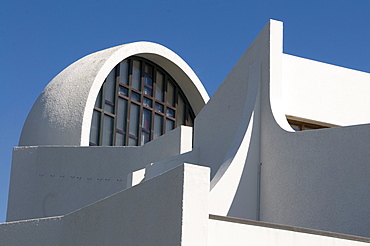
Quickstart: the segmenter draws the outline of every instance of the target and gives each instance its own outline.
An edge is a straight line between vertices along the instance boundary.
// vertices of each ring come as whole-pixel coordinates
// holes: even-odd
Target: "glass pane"
[[[167,119],[166,120],[166,133],[172,130],[173,128],[174,130],[174,121]]]
[[[132,93],[131,98],[136,101],[138,102],[142,101],[139,99],[141,99],[141,95],[138,93],[132,91]]]
[[[155,98],[158,100],[162,101],[163,103],[164,99],[163,86],[164,85],[163,81],[164,79],[163,74],[157,71],[156,80],[156,94]]]
[[[127,60],[120,62],[120,67],[119,82],[123,84],[128,85],[128,68],[129,64],[128,64]]]
[[[166,111],[166,116],[170,117],[175,118],[175,111],[173,109],[169,108],[167,108]]]
[[[101,113],[95,110],[94,109],[93,113],[91,125],[90,134],[90,142],[96,145],[99,145],[99,141],[100,125],[100,121]]]
[[[155,111],[163,113],[164,111],[164,106],[162,104],[156,103],[155,104]]]
[[[162,134],[163,122],[163,116],[156,114],[155,113],[154,120],[154,134],[153,138],[155,139],[162,135],[163,133]]]
[[[102,141],[102,145],[105,146],[112,146],[113,144],[113,128],[114,118],[107,115],[104,115],[103,132]]]
[[[129,131],[130,135],[132,135],[136,137],[138,136],[139,120],[139,116],[140,106],[137,105],[133,103],[131,103],[130,114],[130,120]]]
[[[185,114],[185,103],[181,95],[178,96],[177,114],[177,126],[181,125],[185,125],[185,116],[184,118]]]
[[[114,114],[114,107],[111,102],[106,101],[104,107],[104,111],[106,112],[110,112],[108,113]]]
[[[301,129],[299,125],[295,124],[290,124],[292,128],[296,131],[301,131]]]
[[[168,105],[174,106],[174,89],[175,91],[173,83],[170,81],[168,81],[167,86],[167,99],[166,101]]]
[[[143,131],[142,133],[141,142],[141,146],[150,141],[150,134],[146,132]]]
[[[125,146],[125,134],[122,134],[118,132],[116,134],[116,144],[114,145],[119,146]]]
[[[142,121],[142,128],[145,130],[150,131],[151,129],[151,111],[146,109],[143,110]]]
[[[153,73],[153,67],[147,64],[145,64],[145,74],[146,74],[151,78],[154,76],[152,75]]]
[[[133,88],[140,91],[141,89],[141,82],[140,65],[140,61],[134,60],[133,63],[132,80],[132,88]]]
[[[144,85],[145,83],[144,90],[144,94],[151,96],[152,96],[152,91],[153,81],[152,76],[153,78],[153,67],[147,64],[145,64],[145,66],[144,71],[145,69],[144,78]]]
[[[144,74],[144,81],[145,85],[152,86],[152,80],[151,76],[152,75]]]
[[[148,98],[144,97],[143,105],[147,107],[152,107],[152,100]]]
[[[101,110],[102,106],[102,89],[100,89],[100,90],[97,97],[95,104],[95,107],[100,108]]]
[[[115,93],[115,69],[113,69],[108,76],[105,83],[105,100],[107,100],[113,103],[114,103]]]
[[[152,96],[152,88],[148,86],[145,85],[144,88],[144,94],[150,96]]]
[[[119,93],[120,95],[128,97],[128,89],[122,86],[119,86]]]
[[[133,138],[130,137],[128,142],[128,146],[137,146],[137,139]]]
[[[116,128],[125,132],[126,131],[127,113],[127,100],[120,98],[118,100],[117,120],[117,124]]]

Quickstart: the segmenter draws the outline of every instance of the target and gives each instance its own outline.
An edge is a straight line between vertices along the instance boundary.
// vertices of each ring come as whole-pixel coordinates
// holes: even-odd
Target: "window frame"
[[[312,120],[294,116],[288,115],[286,115],[286,118],[288,122],[295,131],[315,130],[319,129],[323,129],[335,127],[339,127],[339,125],[336,125],[328,123]],[[295,129],[292,125],[294,125],[298,126],[299,129]]]
[[[116,147],[117,139],[117,133],[124,134],[124,146],[129,146],[129,138],[137,140],[137,146],[141,146],[143,136],[143,132],[149,134],[149,141],[155,140],[155,114],[160,115],[162,120],[162,135],[166,133],[166,127],[167,120],[173,121],[173,129],[181,125],[192,125],[195,119],[195,115],[188,100],[175,80],[160,66],[144,58],[136,56],[132,56],[122,61],[118,64],[112,70],[107,77],[104,82],[99,93],[101,93],[100,102],[101,108],[97,107],[99,103],[95,102],[94,111],[100,112],[100,116],[99,139],[98,143],[92,143],[90,135],[90,146],[102,146],[104,123],[104,116],[107,115],[114,118],[113,135],[113,140],[112,145]],[[104,110],[105,104],[111,102],[106,102],[106,82],[108,77],[114,69],[115,87],[115,99],[113,103],[114,110],[113,114]],[[131,135],[129,129],[131,122],[131,104],[139,105],[138,125],[137,136]],[[124,129],[117,129],[117,123],[119,106],[118,99],[126,100],[126,115]],[[133,75],[133,66],[134,60],[140,62],[140,91],[132,87]],[[157,71],[162,75],[162,90],[163,101],[156,98],[157,88]],[[121,64],[126,61],[128,65],[128,70],[127,74],[128,84],[121,83],[121,70]],[[143,114],[145,109],[151,111],[149,130],[143,128]],[[178,125],[178,120],[179,106],[178,102],[180,96],[184,102],[184,108],[182,109],[184,122]],[[173,84],[173,90],[174,96],[172,105],[167,104],[169,83]],[[152,80],[151,91],[151,95],[145,94],[146,85],[145,80],[146,76],[150,76]],[[140,95],[140,102],[133,99],[132,94],[136,93]],[[120,87],[127,89],[127,96],[120,94]],[[156,104],[161,105],[163,112],[156,111]],[[145,66],[150,67],[151,74],[145,73]],[[173,117],[167,114],[167,110],[172,110],[174,114]],[[151,105],[144,105],[144,102],[150,102]]]

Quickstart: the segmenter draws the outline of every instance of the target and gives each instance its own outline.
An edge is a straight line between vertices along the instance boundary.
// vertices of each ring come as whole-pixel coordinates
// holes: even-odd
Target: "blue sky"
[[[190,0],[144,1],[106,0],[102,1],[68,0],[61,1],[45,0],[13,0],[2,2],[0,10],[0,97],[1,111],[0,124],[2,135],[0,143],[0,223],[5,221],[12,151],[13,147],[17,145],[23,124],[35,100],[49,81],[68,65],[87,54],[110,47],[129,42],[146,40],[159,43],[171,49],[183,58],[193,69],[203,83],[209,94],[212,95],[237,61],[269,19],[276,19],[284,22],[284,52],[295,55],[355,69],[370,72],[370,0],[309,0],[289,0],[200,1]]]

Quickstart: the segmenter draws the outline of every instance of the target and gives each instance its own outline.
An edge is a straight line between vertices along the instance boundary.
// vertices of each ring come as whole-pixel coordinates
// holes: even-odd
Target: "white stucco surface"
[[[203,245],[207,245],[207,225],[206,200],[209,187],[209,172],[207,168],[189,165],[185,164],[177,168],[110,197],[83,209],[66,216],[66,222],[69,226],[63,245],[117,245],[123,243],[127,245]]]
[[[196,115],[210,98],[198,78],[192,70],[180,57],[170,50],[161,45],[148,42],[137,42],[111,48],[94,53],[84,57],[69,66],[56,76],[47,86],[36,101],[27,118],[23,128],[19,143],[20,146],[63,145],[87,146],[89,142],[90,127],[94,104],[99,91],[105,79],[109,73],[118,63],[127,58],[134,55],[143,57],[151,60],[159,65],[169,73],[176,81],[187,97]]]
[[[259,208],[258,193],[259,188],[260,142],[260,84],[268,83],[270,62],[270,42],[271,30],[276,26],[281,26],[280,22],[270,21],[241,58],[211,99],[196,118],[194,129],[194,146],[199,149],[199,164],[211,166],[211,173],[210,212],[219,215],[231,215],[244,218],[258,219]],[[211,121],[213,127],[208,126]]]
[[[4,246],[23,245],[31,246],[54,245],[72,246],[79,245],[125,245],[129,246],[140,245],[182,245],[186,246],[201,245],[207,245],[208,221],[208,214],[209,168],[184,164],[178,167],[140,184],[115,194],[64,216],[39,220],[33,220],[0,224],[0,245]]]
[[[283,81],[282,79],[283,96],[286,114],[300,117],[334,124],[343,126],[370,123],[370,116],[368,113],[370,110],[370,99],[369,95],[370,89],[370,74],[363,72],[310,60],[290,55],[284,54],[283,59]]]
[[[44,219],[24,220],[15,222],[11,222],[5,223],[0,224],[0,245],[5,246],[24,246],[61,245],[62,233],[64,228],[63,221],[63,216],[57,216],[59,217],[43,218]]]
[[[245,218],[252,218],[270,222],[369,237],[370,233],[368,229],[370,218],[367,209],[370,203],[369,179],[370,169],[368,164],[370,144],[370,124],[301,132],[292,131],[285,118],[286,110],[283,98],[286,92],[284,80],[288,77],[284,71],[292,69],[291,74],[301,71],[284,62],[282,50],[282,26],[280,22],[270,21],[230,73],[219,89],[203,109],[196,120],[194,128],[194,146],[199,149],[199,164],[211,166],[211,174],[210,211],[216,214]],[[324,64],[321,70],[325,76],[336,78],[337,69],[341,78],[340,83],[348,83],[344,90],[353,86],[352,80],[348,80],[351,75],[361,77],[360,84],[366,82],[367,74],[346,69],[338,69]],[[249,112],[260,116],[259,124],[250,125],[250,119],[243,117],[245,111],[249,106]],[[261,64],[261,73],[258,80],[249,70],[253,64]],[[251,131],[255,135],[249,133],[249,147],[245,147],[242,140],[248,126],[253,126]],[[327,92],[329,100],[338,91],[334,89]],[[243,175],[240,169],[234,168],[238,165],[243,165]],[[358,108],[363,104],[354,99],[352,105],[359,103]],[[249,90],[260,86],[260,97],[257,90]],[[339,88],[338,99],[343,94]],[[243,153],[244,157],[238,159],[239,153]],[[312,68],[308,65],[308,70],[314,73]],[[317,66],[321,63],[309,62]],[[312,101],[318,97],[311,95]],[[323,120],[317,112],[318,120]],[[253,108],[258,102],[261,106]],[[299,60],[295,66],[300,66]],[[356,92],[352,97],[357,98]],[[297,115],[303,117],[307,115]]]
[[[209,219],[209,235],[208,239],[209,245],[216,246],[232,245],[233,246],[278,246],[323,246],[354,246],[369,245],[367,242],[363,242],[325,236],[310,234],[299,232],[265,227],[245,224],[235,223]]]
[[[306,132],[288,133],[276,128],[266,132],[262,139],[262,146],[264,150],[262,157],[261,204],[261,220],[278,223],[324,230],[369,237],[370,233],[369,229],[370,217],[368,210],[370,202],[370,169],[369,162],[370,156],[369,151],[370,125],[365,125],[339,128],[335,128]]]
[[[286,71],[291,70],[290,74],[298,74],[305,69],[301,65],[307,61],[307,71],[311,74],[303,73],[298,77],[293,77],[303,79],[308,87],[313,84],[320,84],[324,78],[330,77],[329,84],[338,78],[339,84],[343,84],[343,88],[333,86],[330,91],[326,88],[325,92],[312,93],[312,90],[301,87],[303,91],[311,92],[311,101],[318,107],[317,103],[324,93],[327,97],[327,101],[323,101],[323,107],[328,107],[330,98],[337,97],[335,103],[343,96],[343,91],[355,86],[354,78],[359,78],[358,83],[365,83],[367,75],[361,73],[324,64],[318,69],[319,63],[292,58],[291,63],[285,63],[287,57],[282,56],[281,46],[271,45],[270,58],[269,80],[262,80],[261,89],[261,164],[260,199],[260,219],[264,221],[336,232],[361,236],[370,236],[370,232],[367,228],[370,223],[370,218],[367,208],[370,203],[369,179],[370,169],[368,164],[370,144],[369,139],[370,125],[365,125],[300,132],[288,132],[277,118],[283,118],[286,113],[283,98],[286,93],[284,87],[288,78]],[[363,104],[357,100],[358,94],[354,93],[350,98],[345,98],[352,101],[353,108],[358,103],[356,108],[361,108]],[[323,121],[333,116],[335,112],[324,118],[317,108],[316,120]],[[299,100],[308,102],[308,97],[301,93],[298,99],[294,94],[297,105]],[[338,114],[338,118],[346,118],[348,107],[343,107],[344,113]],[[274,32],[282,32],[282,27],[275,26]],[[278,94],[283,95],[279,101],[275,100]],[[353,113],[347,115],[359,113],[357,109],[353,109]],[[271,39],[270,43],[283,41]],[[279,71],[284,71],[282,76],[278,77]],[[363,103],[367,100],[360,96]]]
[[[128,174],[146,166],[152,162],[157,161],[191,151],[192,135],[191,127],[182,126],[140,147],[63,147],[59,146],[49,147],[18,147],[14,149],[13,158],[7,216],[7,221],[54,216],[68,213],[122,190],[126,188]]]
[[[0,245],[6,246],[15,245],[24,246],[62,245],[66,246],[73,245],[118,245],[123,244],[128,246],[139,245],[180,245],[189,246],[198,245],[211,246],[231,245],[235,246],[242,245],[329,245],[337,246],[356,245],[369,245],[365,242],[330,236],[289,230],[269,227],[209,219],[209,204],[208,197],[210,186],[209,168],[194,165],[184,164],[128,189],[119,192],[78,210],[63,216],[6,223],[0,224]]]

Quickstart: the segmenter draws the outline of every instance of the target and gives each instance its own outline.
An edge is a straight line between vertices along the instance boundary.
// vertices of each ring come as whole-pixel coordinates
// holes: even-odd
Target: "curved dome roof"
[[[90,54],[78,60],[66,68],[51,81],[40,95],[34,104],[27,118],[23,128],[19,143],[20,146],[63,145],[87,146],[89,143],[89,137],[92,115],[95,101],[99,91],[105,79],[111,70],[119,63],[123,60],[133,55],[145,58],[157,64],[167,71],[176,81],[188,99],[196,116],[210,98],[199,79],[190,67],[176,54],[167,48],[161,45],[149,42],[135,42],[114,47]]]

